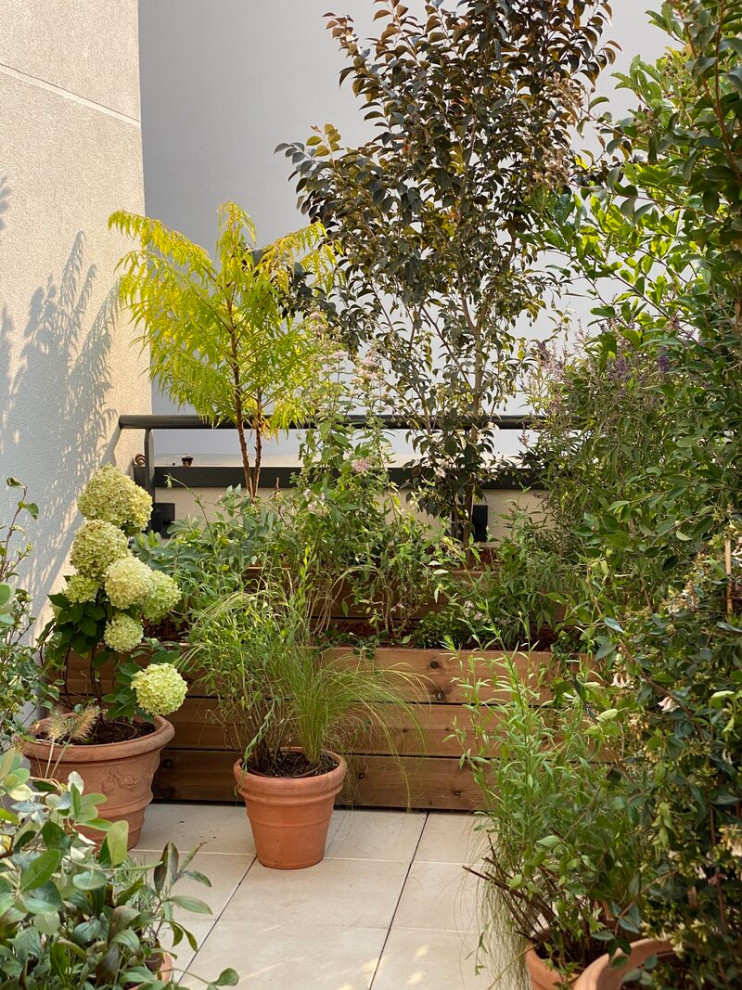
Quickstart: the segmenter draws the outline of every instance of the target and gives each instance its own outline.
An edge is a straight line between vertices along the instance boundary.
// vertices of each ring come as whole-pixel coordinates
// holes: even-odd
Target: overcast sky
[[[364,124],[348,84],[338,88],[338,73],[345,63],[325,25],[323,15],[329,8],[353,16],[362,37],[373,33],[374,0],[183,0],[140,0],[140,38],[145,191],[146,211],[212,251],[215,243],[217,204],[231,199],[243,206],[255,221],[260,242],[266,243],[305,222],[296,209],[296,192],[288,179],[291,169],[284,157],[273,153],[277,143],[307,139],[314,124],[334,123],[348,143],[363,140]],[[625,71],[636,54],[653,61],[665,43],[664,35],[650,25],[646,14],[647,0],[614,0],[614,24],[609,34],[622,48],[616,68]],[[158,437],[158,450],[186,451],[195,444],[180,434]],[[209,437],[212,453],[236,450],[231,434]],[[165,398],[154,394],[154,411],[172,411]],[[608,95],[615,83],[606,75],[599,88]],[[616,114],[627,106],[624,97],[613,95]]]

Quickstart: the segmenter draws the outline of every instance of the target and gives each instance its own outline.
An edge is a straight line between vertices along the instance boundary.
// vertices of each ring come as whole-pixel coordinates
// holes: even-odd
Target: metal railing
[[[235,423],[226,420],[213,423],[197,415],[179,414],[124,414],[119,417],[119,430],[144,430],[144,450],[137,460],[135,479],[153,498],[153,528],[164,528],[172,520],[170,512],[156,503],[156,488],[165,484],[165,474],[190,487],[223,487],[239,483],[243,469],[236,467],[192,467],[157,469],[155,465],[154,430],[236,430]],[[462,429],[474,425],[498,428],[507,431],[520,431],[537,428],[540,418],[532,415],[503,415],[494,417],[467,418],[460,421]],[[263,476],[267,487],[288,485],[297,467],[264,467]],[[376,416],[386,430],[409,431],[414,428],[408,418],[394,415]],[[361,414],[344,417],[338,421],[345,426],[363,426],[367,421],[367,416]],[[520,488],[528,483],[528,478],[521,474],[516,485],[513,480],[518,472],[513,470],[507,484],[499,483],[498,487]],[[409,478],[409,471],[403,468],[392,468],[389,473],[393,481],[398,484]],[[317,424],[313,421],[288,425],[288,431],[312,429]],[[441,429],[436,420],[430,423],[430,429]]]

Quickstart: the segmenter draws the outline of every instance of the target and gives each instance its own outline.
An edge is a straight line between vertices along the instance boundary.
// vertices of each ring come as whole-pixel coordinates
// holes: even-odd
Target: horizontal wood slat
[[[461,747],[456,738],[450,738],[457,727],[468,725],[468,716],[461,706],[416,704],[412,719],[393,705],[380,706],[380,714],[393,743],[392,747],[385,731],[378,727],[369,727],[369,731],[353,740],[353,751],[371,754],[389,754],[390,750],[405,755],[460,757]],[[215,702],[209,699],[188,698],[180,709],[167,718],[175,725],[177,745],[186,749],[203,750],[226,749],[237,753],[241,747],[234,731],[217,721]]]
[[[423,808],[471,811],[481,806],[479,792],[470,774],[460,768],[458,760],[452,758],[410,757],[393,758],[380,756],[349,757],[349,777],[338,803],[370,807]],[[233,774],[234,753],[214,750],[191,750],[172,748],[165,750],[153,786],[155,800],[219,802],[237,802]]]
[[[377,729],[356,740],[350,760],[351,772],[342,800],[362,806],[469,810],[478,806],[479,794],[470,773],[459,768],[460,744],[451,735],[456,727],[468,727],[468,714],[464,704],[467,694],[458,677],[479,681],[478,698],[492,705],[491,714],[497,719],[497,705],[511,697],[511,691],[495,682],[505,678],[511,661],[519,678],[534,688],[540,683],[538,701],[549,699],[548,684],[554,659],[548,651],[506,654],[500,651],[449,651],[437,649],[380,648],[375,651],[375,662],[384,669],[397,669],[420,679],[415,685],[400,680],[400,693],[413,704],[422,728],[422,736],[394,705],[382,706],[388,711],[387,728],[395,744],[391,747],[384,732]],[[173,746],[165,751],[154,785],[155,796],[161,800],[234,801],[232,766],[240,748],[236,739],[214,718],[215,699],[205,696],[195,675],[184,706],[170,717],[176,730]],[[68,667],[69,689],[78,695],[89,693],[88,661],[72,655]],[[330,651],[333,657],[355,662],[352,647],[339,647]],[[107,691],[111,684],[111,670],[103,671]]]
[[[554,659],[551,653],[538,651],[506,654],[501,651],[462,651],[454,652],[438,649],[380,648],[375,651],[375,661],[382,669],[394,669],[421,678],[419,685],[407,684],[401,678],[398,687],[403,700],[414,702],[427,701],[438,704],[460,705],[466,701],[466,690],[457,680],[463,676],[483,682],[478,696],[483,701],[506,701],[512,692],[485,682],[506,678],[508,665],[511,661],[520,678],[535,688],[538,679],[552,666]],[[84,694],[89,692],[88,662],[73,654],[68,665],[68,682],[71,692]],[[208,697],[199,685],[199,672],[186,676],[192,685],[188,697]],[[327,652],[338,658],[346,657],[351,664],[355,655],[353,649],[339,647]],[[112,671],[104,668],[102,672],[106,691],[112,687]],[[549,698],[549,692],[543,687],[540,694],[541,701]],[[146,657],[142,657],[142,665],[146,664]]]

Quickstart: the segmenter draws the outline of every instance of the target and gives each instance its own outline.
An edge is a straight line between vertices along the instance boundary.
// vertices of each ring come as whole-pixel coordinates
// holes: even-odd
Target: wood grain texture
[[[400,694],[414,706],[419,729],[395,705],[384,705],[386,731],[371,728],[353,741],[351,760],[352,771],[344,793],[344,801],[361,806],[468,810],[477,806],[480,795],[468,772],[459,768],[461,746],[453,735],[455,728],[468,728],[469,716],[464,704],[468,695],[460,679],[479,682],[479,700],[489,703],[492,720],[498,720],[497,706],[512,695],[505,684],[511,662],[520,679],[534,688],[539,685],[538,702],[549,699],[548,682],[556,662],[549,652],[506,654],[500,651],[450,651],[438,649],[378,648],[373,658],[382,669],[401,671],[412,676],[409,681],[400,680]],[[162,800],[229,801],[235,799],[231,767],[240,748],[236,734],[216,720],[217,701],[205,695],[197,674],[190,678],[189,696],[181,709],[170,717],[177,731],[171,748],[165,751],[155,784],[155,796]],[[68,668],[70,690],[81,696],[89,692],[88,664],[85,660],[72,655]],[[355,664],[359,659],[351,647],[330,650],[333,659]],[[109,691],[112,681],[112,670],[104,670],[104,687]]]
[[[480,796],[470,774],[460,768],[458,760],[451,758],[362,756],[350,756],[348,781],[337,803],[363,807],[420,808],[459,810],[471,810],[479,807]],[[235,757],[234,752],[169,748],[163,752],[161,763],[153,784],[155,800],[217,802],[237,802],[232,768]]]

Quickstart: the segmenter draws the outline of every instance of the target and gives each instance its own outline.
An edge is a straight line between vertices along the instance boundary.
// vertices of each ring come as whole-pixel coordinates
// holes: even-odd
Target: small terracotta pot
[[[157,976],[163,983],[168,983],[172,980],[173,964],[172,956],[168,953],[164,952],[161,957],[162,963],[158,971]],[[139,990],[145,984],[138,984],[131,988],[131,990]]]
[[[335,799],[341,789],[346,771],[345,761],[334,753],[327,753],[338,764],[330,771],[320,775],[301,777],[269,777],[244,770],[241,760],[236,761],[233,768],[238,790],[245,802],[247,815],[251,826],[258,859],[263,866],[276,869],[301,869],[315,865],[323,859],[328,829]]]
[[[555,990],[560,987],[560,975],[541,958],[532,946],[527,951],[525,957],[525,962],[531,984],[532,990]]]
[[[77,772],[82,777],[86,793],[104,793],[106,800],[99,810],[101,817],[111,821],[127,820],[129,824],[129,849],[137,843],[144,820],[145,810],[153,797],[151,787],[153,777],[158,767],[161,751],[173,737],[175,730],[171,723],[159,716],[154,716],[155,731],[134,739],[113,743],[86,745],[60,743],[54,746],[42,739],[26,743],[23,754],[30,760],[32,775],[66,782],[71,772]],[[99,830],[81,829],[83,833],[99,842],[104,838]],[[36,733],[42,733],[48,722],[45,718],[34,727]]]
[[[669,942],[652,939],[642,939],[632,943],[630,953],[622,965],[615,967],[611,966],[611,957],[607,954],[600,957],[588,966],[575,983],[575,990],[618,990],[623,985],[623,981],[630,971],[643,965],[651,956],[656,955],[660,957],[673,954],[673,948]]]

